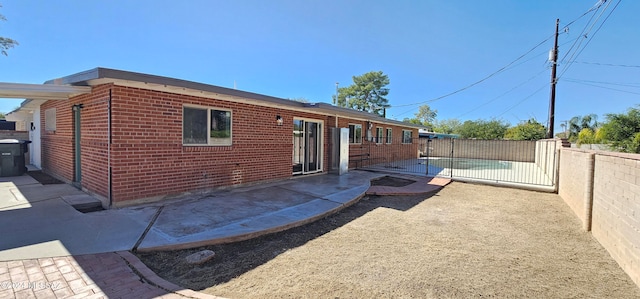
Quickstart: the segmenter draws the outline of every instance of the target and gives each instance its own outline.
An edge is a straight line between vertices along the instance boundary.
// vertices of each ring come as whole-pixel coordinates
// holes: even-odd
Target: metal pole
[[[425,150],[426,154],[426,168],[425,175],[429,176],[429,165],[430,153],[431,143],[432,141],[430,137],[427,141],[427,145]]]
[[[549,125],[547,133],[547,138],[553,138],[554,132],[554,123],[556,86],[557,80],[556,75],[556,71],[558,55],[558,41],[559,23],[559,19],[556,20],[555,37],[554,46],[552,56],[551,86],[550,98],[549,115]]]
[[[454,155],[454,138],[451,138],[451,144],[450,161],[450,176],[451,178],[453,177],[453,173]]]

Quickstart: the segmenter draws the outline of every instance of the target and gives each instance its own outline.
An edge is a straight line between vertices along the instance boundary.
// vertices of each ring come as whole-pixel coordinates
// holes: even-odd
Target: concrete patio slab
[[[91,199],[89,195],[67,184],[42,185],[27,178],[19,177],[14,181],[0,182],[0,218],[0,227],[10,227],[12,231],[6,235],[0,247],[0,260],[10,260],[108,252],[137,249],[143,251],[186,248],[209,244],[218,244],[247,239],[305,224],[335,212],[354,203],[362,197],[369,188],[371,180],[386,175],[385,173],[362,171],[352,171],[341,176],[327,174],[301,177],[275,182],[194,194],[166,201],[133,207],[87,213],[82,213],[71,207],[75,202]]]
[[[0,244],[0,261],[60,256],[72,254],[84,254],[106,252],[122,250],[131,250],[146,228],[156,210],[152,208],[145,208],[121,210],[113,210],[84,214],[77,211],[58,197],[53,199],[36,201],[0,210],[0,226],[6,229]],[[3,198],[3,202],[10,201]]]
[[[385,175],[380,173],[354,171],[341,176],[331,175],[320,175],[304,177],[257,186],[236,189],[194,199],[193,197],[185,198],[185,202],[174,202],[170,205],[166,205],[138,247],[138,251],[145,251],[190,248],[205,245],[225,243],[247,239],[301,225],[310,222],[347,206],[362,197],[370,185],[370,180]]]
[[[139,251],[172,250],[197,247],[207,245],[220,244],[250,239],[261,235],[280,231],[307,223],[317,219],[340,208],[341,204],[320,199],[315,199],[302,204],[249,218],[226,225],[202,231],[198,233],[190,234],[184,234],[180,237],[173,237],[167,234],[160,228],[152,228],[137,249]]]
[[[60,197],[68,204],[77,209],[91,208],[97,205],[101,207],[102,204],[101,201],[94,197],[87,194],[78,194],[74,195],[64,195]]]
[[[3,186],[3,183],[10,183],[15,186],[21,186],[26,185],[39,184],[39,182],[32,177],[28,175],[21,175],[23,176],[13,177],[0,177],[0,186]]]

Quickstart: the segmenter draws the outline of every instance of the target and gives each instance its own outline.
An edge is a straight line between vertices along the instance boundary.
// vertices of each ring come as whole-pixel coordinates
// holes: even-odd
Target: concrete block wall
[[[491,140],[456,139],[454,139],[454,158],[467,158],[493,160],[511,161],[520,162],[535,162],[535,157],[536,141]],[[431,143],[431,148],[429,156],[434,157],[450,157],[451,143],[451,139],[434,139]]]
[[[591,228],[591,220],[593,192],[593,174],[595,157],[595,153],[587,151],[568,149],[561,150],[560,163],[560,167],[558,187],[558,193],[577,216],[582,223],[582,228],[588,232]]]
[[[541,169],[546,176],[552,179],[556,176],[557,164],[558,160],[559,150],[563,145],[562,140],[560,139],[545,139],[536,141],[535,148],[535,162],[537,166]]]
[[[561,152],[559,194],[572,209],[582,222],[585,229],[590,228],[593,236],[611,255],[637,285],[640,286],[640,155],[597,151],[593,151],[563,148]],[[589,214],[589,205],[591,209]]]
[[[640,285],[640,155],[599,152],[595,155],[593,194],[592,234],[604,247],[639,287]]]

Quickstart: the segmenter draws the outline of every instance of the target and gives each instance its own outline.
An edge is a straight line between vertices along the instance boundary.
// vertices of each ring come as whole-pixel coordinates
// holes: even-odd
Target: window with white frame
[[[362,142],[362,125],[360,124],[349,124],[349,142],[352,143],[358,144]]]
[[[380,144],[381,143],[382,143],[384,138],[383,133],[383,128],[381,127],[377,127],[376,130],[376,143]]]
[[[56,131],[56,108],[50,108],[45,110],[45,131]]]
[[[391,144],[392,142],[392,128],[386,128],[386,142],[387,144]]]
[[[402,143],[408,144],[412,143],[412,131],[410,130],[403,130],[403,136]]]
[[[220,145],[224,146],[232,144],[232,115],[231,110],[214,108],[183,106],[183,145]]]

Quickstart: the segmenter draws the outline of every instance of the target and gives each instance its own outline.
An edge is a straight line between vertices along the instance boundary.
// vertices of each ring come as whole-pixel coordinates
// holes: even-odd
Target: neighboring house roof
[[[336,106],[326,103],[306,103],[234,89],[184,80],[166,77],[100,67],[52,80],[46,81],[44,85],[51,85],[94,86],[106,83],[168,92],[221,99],[240,102],[245,102],[278,108],[297,110],[328,115],[336,115],[340,117],[345,117],[420,129],[427,127],[384,118],[374,114]]]

